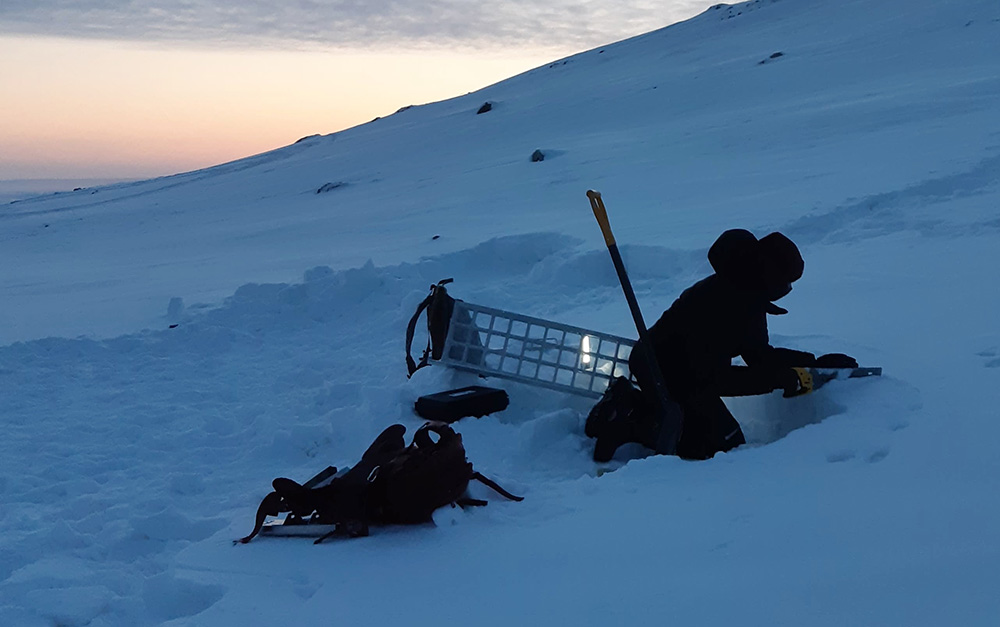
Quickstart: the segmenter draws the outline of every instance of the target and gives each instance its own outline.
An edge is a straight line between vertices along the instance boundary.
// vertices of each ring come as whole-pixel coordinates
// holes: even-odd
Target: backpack
[[[335,525],[335,530],[316,540],[317,544],[334,535],[353,537],[368,536],[370,524],[416,524],[430,521],[433,511],[445,505],[477,506],[486,505],[485,501],[468,498],[465,494],[470,480],[478,480],[510,500],[521,501],[522,497],[514,496],[474,470],[467,458],[460,434],[444,423],[427,422],[417,430],[410,446],[404,445],[405,426],[398,424],[390,426],[379,435],[357,464],[319,488],[299,484],[289,479],[279,478],[272,482],[274,491],[266,496],[259,506],[253,531],[237,542],[246,543],[258,534],[267,516],[276,516],[285,512],[309,524]],[[325,474],[332,474],[337,471],[331,467]]]
[[[454,280],[449,278],[440,281],[430,287],[430,293],[420,304],[408,324],[406,332],[406,360],[409,378],[418,370],[428,365],[431,358],[435,360],[441,359],[456,299],[450,296],[444,286]],[[417,323],[421,313],[427,309],[428,342],[419,363],[415,362],[411,355],[411,346]]]
[[[408,379],[418,370],[430,364],[430,360],[441,360],[450,334],[472,354],[476,353],[472,348],[484,348],[485,333],[475,326],[471,313],[465,306],[459,305],[464,302],[450,296],[444,286],[454,280],[449,277],[430,287],[430,293],[420,304],[408,323],[405,342]],[[411,346],[419,317],[426,309],[427,315],[428,343],[418,364],[411,356]],[[450,359],[463,359],[466,353],[461,349],[456,352],[453,347]],[[456,329],[450,330],[454,321]]]

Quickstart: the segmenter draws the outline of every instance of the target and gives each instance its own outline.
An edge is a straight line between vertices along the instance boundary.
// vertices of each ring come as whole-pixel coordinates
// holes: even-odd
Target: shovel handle
[[[588,190],[587,195],[590,200],[593,211],[604,237],[606,244],[609,248],[617,244],[612,232],[606,210],[600,192],[593,190]]]

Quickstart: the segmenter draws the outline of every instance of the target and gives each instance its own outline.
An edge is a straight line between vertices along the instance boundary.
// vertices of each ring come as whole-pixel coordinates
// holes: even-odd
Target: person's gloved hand
[[[817,358],[815,362],[815,367],[820,368],[858,368],[858,363],[854,358],[847,355],[839,353],[832,353],[830,354],[825,354]]]
[[[775,384],[774,389],[783,389],[783,398],[789,398],[810,393],[812,390],[812,377],[805,368],[783,368],[776,371]]]

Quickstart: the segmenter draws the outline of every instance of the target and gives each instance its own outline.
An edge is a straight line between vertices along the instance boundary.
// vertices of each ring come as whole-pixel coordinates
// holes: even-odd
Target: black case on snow
[[[503,410],[509,405],[509,399],[507,394],[504,390],[480,386],[470,386],[457,389],[419,397],[415,404],[416,413],[425,419],[451,423],[463,417],[470,416],[479,417]]]

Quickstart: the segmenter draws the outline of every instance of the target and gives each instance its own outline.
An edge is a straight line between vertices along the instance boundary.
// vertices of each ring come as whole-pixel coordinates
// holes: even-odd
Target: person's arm
[[[758,395],[767,394],[775,390],[787,388],[794,383],[792,376],[797,380],[795,373],[791,368],[780,368],[775,370],[742,366],[730,366],[718,372],[713,391],[720,396],[729,397]]]
[[[796,390],[799,384],[799,377],[792,368],[855,368],[859,365],[854,358],[841,353],[825,354],[818,357],[810,352],[771,346],[769,342],[765,316],[761,316],[759,320],[755,319],[749,331],[745,348],[741,355],[754,374],[730,373],[728,385],[731,395],[744,395],[765,393],[782,388],[789,395]],[[768,385],[772,386],[769,390],[765,389]]]
[[[798,378],[792,367],[809,367],[815,364],[816,358],[812,353],[785,348],[778,348],[770,346],[765,314],[762,312],[749,319],[744,334],[741,355],[747,367],[731,366],[720,372],[715,377],[720,396],[741,396],[765,394],[780,389],[788,389],[796,384]]]
[[[767,346],[770,350],[770,354],[765,357],[767,363],[774,367],[810,367],[815,365],[816,357],[813,353],[809,352],[786,348]]]
[[[785,365],[785,360],[797,363],[813,356],[809,353],[800,354],[799,350],[786,353],[781,349],[775,349],[766,343],[742,354],[748,366],[734,366],[720,355],[718,359],[709,359],[712,354],[719,354],[717,348],[706,345],[693,345],[692,338],[687,338],[692,378],[696,387],[709,390],[720,396],[729,397],[766,394],[778,389],[787,389],[798,380],[790,365]]]
[[[818,356],[810,352],[778,347],[771,347],[767,340],[766,326],[763,331],[763,345],[759,339],[740,355],[751,368],[760,368],[772,370],[797,367],[812,368],[858,368],[858,362],[851,356],[840,353],[831,353]]]
[[[812,367],[817,359],[813,353],[786,348],[778,348],[770,345],[767,327],[766,314],[762,312],[751,320],[745,333],[743,349],[740,354],[750,368],[769,370],[796,367]]]

